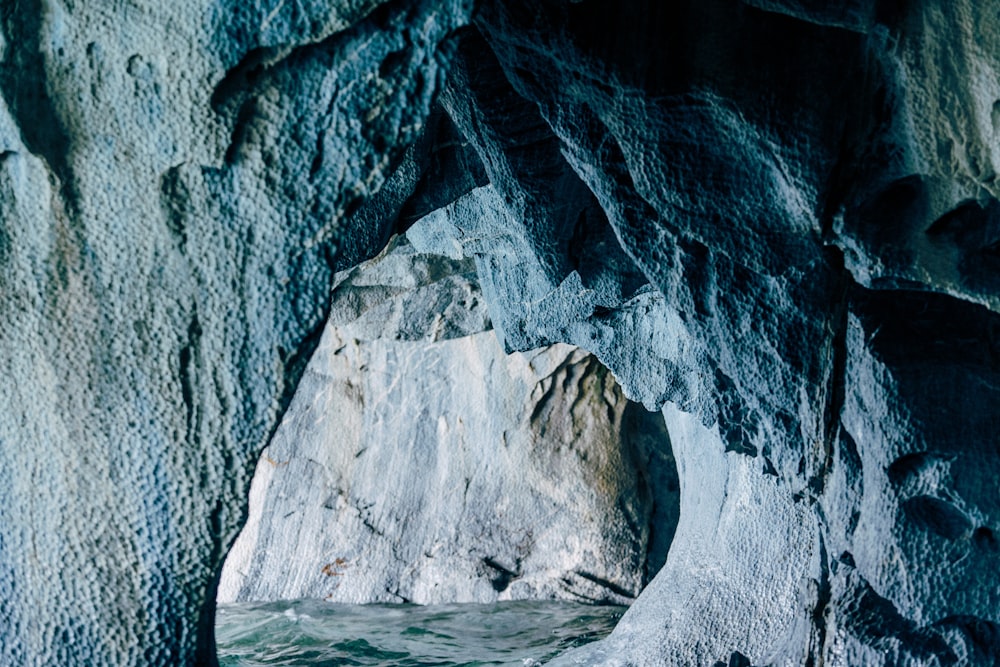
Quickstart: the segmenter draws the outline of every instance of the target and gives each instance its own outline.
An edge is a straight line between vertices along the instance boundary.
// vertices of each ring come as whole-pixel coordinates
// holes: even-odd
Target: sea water
[[[508,602],[483,605],[467,604],[425,606],[411,605],[338,605],[315,600],[223,605],[217,610],[216,625],[218,651],[221,667],[296,666],[446,667],[504,665],[521,667],[539,664],[566,650],[607,636],[624,611],[622,607],[582,605],[564,602]]]

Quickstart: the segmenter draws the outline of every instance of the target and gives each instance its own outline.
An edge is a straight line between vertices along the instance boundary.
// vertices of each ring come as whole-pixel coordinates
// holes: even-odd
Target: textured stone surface
[[[975,3],[878,3],[753,2],[765,12],[719,2],[609,10],[596,3],[548,4],[539,12],[512,2],[487,6],[478,23],[517,93],[534,102],[562,143],[563,153],[597,197],[623,247],[666,300],[666,307],[684,326],[675,328],[681,381],[664,396],[690,414],[664,407],[681,481],[681,519],[666,565],[604,645],[566,658],[566,662],[630,664],[994,664],[998,655],[996,575],[978,559],[994,557],[997,502],[981,471],[997,469],[996,448],[975,446],[996,421],[995,249],[995,148],[996,20]]]
[[[424,123],[449,54],[448,36],[468,12],[462,2],[421,2],[375,9],[375,4],[191,2],[3,2],[0,78],[0,370],[0,458],[0,663],[12,665],[212,664],[215,584],[226,551],[241,525],[252,466],[276,426],[323,325],[333,271],[376,252],[389,234],[373,224],[351,229],[349,213],[384,182]]]
[[[248,523],[229,555],[220,586],[219,601],[322,598],[337,602],[487,602],[499,599],[552,598],[628,604],[662,564],[676,522],[677,480],[662,419],[625,399],[609,372],[591,355],[565,344],[506,356],[489,327],[472,263],[414,253],[410,245],[396,242],[389,254],[358,267],[336,284],[330,323],[283,421],[255,472]]]
[[[1000,126],[1000,20],[992,3],[973,0],[723,0],[643,1],[483,0],[460,37],[471,8],[460,2],[24,2],[3,3],[0,80],[0,364],[7,380],[0,388],[0,662],[19,664],[210,662],[214,577],[240,522],[254,458],[267,442],[318,338],[334,273],[377,253],[393,234],[430,212],[429,231],[412,235],[418,250],[472,259],[497,333],[508,352],[564,342],[590,350],[612,371],[627,396],[663,413],[680,472],[680,522],[665,565],[607,641],[564,658],[582,664],[996,664],[1000,650],[997,558],[998,277]]]

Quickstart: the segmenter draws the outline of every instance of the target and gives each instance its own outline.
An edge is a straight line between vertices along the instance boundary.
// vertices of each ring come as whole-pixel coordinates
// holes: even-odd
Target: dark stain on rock
[[[44,47],[42,40],[46,11],[41,0],[22,0],[14,3],[7,2],[0,6],[0,24],[6,43],[6,55],[0,62],[0,91],[17,123],[23,141],[29,151],[44,160],[63,185],[66,196],[72,192],[70,167],[66,158],[71,144],[70,136],[63,124],[46,84],[50,79],[45,72]],[[69,202],[75,201],[75,197],[67,196]]]
[[[917,525],[950,540],[955,540],[969,535],[972,530],[973,524],[968,515],[952,503],[932,496],[922,495],[907,500],[901,503],[901,509]]]
[[[160,189],[160,202],[164,215],[167,228],[182,254],[186,252],[187,240],[187,231],[186,231],[190,194],[181,174],[182,165],[177,165],[167,170],[161,178]]]
[[[586,571],[577,569],[573,572],[581,577],[610,591],[616,595],[630,599],[633,599],[637,596],[632,592],[617,584],[607,579]]]
[[[491,557],[484,557],[482,560],[483,564],[496,572],[496,575],[489,580],[494,590],[498,592],[503,592],[509,587],[512,581],[521,576],[519,561],[515,566],[516,569],[512,569],[500,563],[495,559]]]
[[[181,388],[182,401],[185,407],[186,421],[186,436],[189,441],[197,436],[199,407],[197,403],[197,376],[198,368],[201,362],[200,355],[201,337],[203,332],[196,312],[193,312],[188,326],[186,343],[181,349],[179,355],[179,377]]]

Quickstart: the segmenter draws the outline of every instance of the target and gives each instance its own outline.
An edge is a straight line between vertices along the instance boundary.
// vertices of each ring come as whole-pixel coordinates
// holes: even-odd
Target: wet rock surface
[[[990,665],[998,661],[997,496],[998,167],[1000,156],[1000,22],[991,3],[769,0],[691,2],[489,1],[233,3],[191,0],[168,4],[19,2],[0,6],[0,364],[8,381],[0,384],[0,661],[13,664],[211,664],[212,610],[222,559],[242,523],[252,469],[288,406],[325,323],[336,272],[356,266],[414,223],[413,248],[473,266],[499,340],[507,353],[567,342],[591,352],[616,378],[624,395],[663,415],[680,481],[680,519],[664,565],[608,639],[564,657],[565,664]],[[481,315],[439,302],[442,320],[411,318],[404,289],[391,297],[353,289],[354,298],[385,311],[390,330],[467,329]],[[485,338],[442,342],[475,349]]]

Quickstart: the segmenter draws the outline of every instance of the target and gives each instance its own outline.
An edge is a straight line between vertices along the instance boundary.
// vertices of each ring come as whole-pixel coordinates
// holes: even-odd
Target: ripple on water
[[[607,636],[624,611],[624,607],[592,606],[563,602],[520,601],[485,605],[467,604],[426,606],[408,605],[337,605],[315,600],[220,605],[216,619],[216,634],[221,667],[291,666],[444,667],[530,664],[547,660],[561,652]]]

